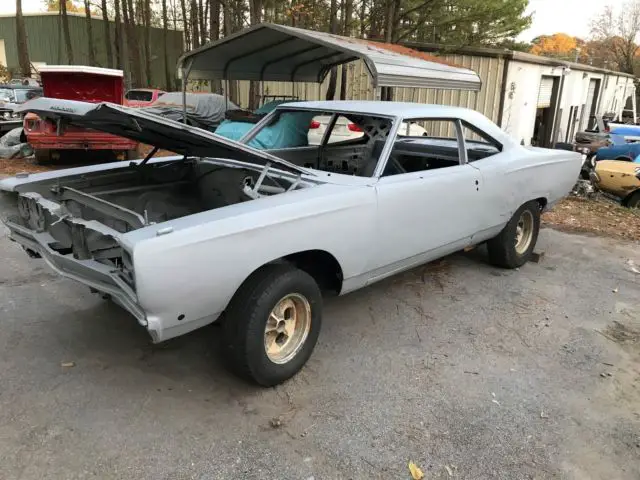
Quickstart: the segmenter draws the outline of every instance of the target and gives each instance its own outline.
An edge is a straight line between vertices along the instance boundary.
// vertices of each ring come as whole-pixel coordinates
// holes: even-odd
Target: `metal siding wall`
[[[503,58],[482,57],[467,55],[459,55],[452,54],[441,56],[446,60],[455,64],[472,69],[478,73],[482,81],[482,89],[478,92],[455,90],[433,89],[421,89],[402,87],[394,89],[394,100],[399,101],[451,105],[475,109],[482,113],[495,122],[498,120],[504,62]],[[347,99],[354,100],[375,100],[375,95],[369,75],[363,62],[358,61],[347,64]],[[291,83],[281,82],[264,82],[264,89],[265,95],[286,94],[290,96],[294,90],[301,99],[308,100],[324,100],[327,89],[328,81],[328,76],[320,87],[315,83],[308,83],[298,84],[292,89]],[[239,88],[239,99],[242,107],[248,107],[248,98],[249,82],[241,80]],[[335,99],[339,99],[340,85],[340,68],[338,74],[338,82]]]
[[[27,33],[30,58],[32,62],[42,62],[52,65],[69,63],[63,41],[60,17],[56,15],[29,16],[24,16]],[[70,15],[68,19],[74,56],[74,63],[78,65],[88,65],[89,60],[88,49],[88,38],[86,30],[86,18]],[[164,70],[163,31],[159,28],[152,28],[150,34],[152,78],[151,85],[156,86],[164,86],[165,77]],[[8,68],[17,69],[18,65],[15,26],[15,18],[4,17],[0,19],[0,37],[5,40]],[[103,20],[96,18],[92,18],[92,30],[96,52],[96,59],[100,66],[106,66],[106,50]],[[183,52],[182,32],[169,30],[168,37],[169,69],[172,79],[175,79],[175,67],[178,58]],[[115,24],[110,22],[112,50],[115,57]],[[139,46],[141,55],[143,54],[142,43],[142,28],[139,28],[140,41]],[[125,51],[123,60],[126,66],[126,41],[122,38],[122,44]]]

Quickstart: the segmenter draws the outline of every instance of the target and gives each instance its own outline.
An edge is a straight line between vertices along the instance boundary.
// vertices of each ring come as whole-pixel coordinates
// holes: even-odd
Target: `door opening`
[[[554,117],[558,100],[559,81],[559,77],[547,76],[542,76],[539,89],[537,101],[537,107],[535,115],[534,124],[533,135],[531,139],[531,144],[535,146],[548,147],[552,146],[552,140]]]

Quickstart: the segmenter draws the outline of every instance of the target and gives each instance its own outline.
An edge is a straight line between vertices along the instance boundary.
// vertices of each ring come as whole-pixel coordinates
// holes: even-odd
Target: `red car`
[[[140,88],[138,89],[132,89],[126,92],[125,97],[125,105],[132,107],[142,107],[150,105],[167,92],[157,89],[152,89]]]
[[[57,123],[52,119],[41,119],[37,115],[30,113],[24,117],[24,131],[28,141],[34,149],[37,162],[44,163],[77,153],[89,151],[97,153],[92,159],[104,156],[105,160],[138,158],[137,148],[139,143],[125,138],[93,130]],[[42,66],[40,72],[44,97],[82,101],[94,103],[109,102],[122,105],[124,101],[123,71],[119,70],[85,66],[63,66]]]

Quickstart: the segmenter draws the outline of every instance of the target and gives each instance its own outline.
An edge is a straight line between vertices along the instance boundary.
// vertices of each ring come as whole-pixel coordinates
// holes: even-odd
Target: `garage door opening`
[[[552,138],[554,117],[554,113],[556,109],[559,83],[559,77],[549,76],[542,76],[538,92],[536,113],[535,116],[533,136],[530,143],[535,146],[546,147],[551,147],[552,143]]]

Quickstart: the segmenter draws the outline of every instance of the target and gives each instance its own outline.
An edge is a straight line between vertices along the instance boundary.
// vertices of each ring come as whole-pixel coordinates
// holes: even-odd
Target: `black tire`
[[[633,209],[640,209],[640,191],[637,191],[632,194],[631,195],[625,203],[628,208]]]
[[[266,387],[280,384],[297,373],[309,359],[317,341],[321,327],[322,315],[322,295],[316,282],[309,274],[288,264],[272,264],[263,267],[253,274],[237,291],[226,310],[223,325],[223,349],[224,361],[233,372],[241,377]],[[302,295],[310,304],[310,328],[304,341],[295,355],[285,363],[276,363],[269,358],[265,346],[265,328],[271,312],[281,299],[290,294]]]
[[[490,263],[503,268],[513,269],[524,265],[531,257],[536,244],[539,232],[541,210],[538,201],[530,201],[520,207],[500,233],[495,237],[487,242]],[[529,212],[532,217],[533,221],[531,237],[528,247],[524,251],[519,253],[516,248],[516,243],[518,223],[525,212]]]
[[[39,149],[34,151],[34,155],[36,164],[41,165],[45,165],[50,164],[52,160],[51,155],[51,150],[47,149]]]

